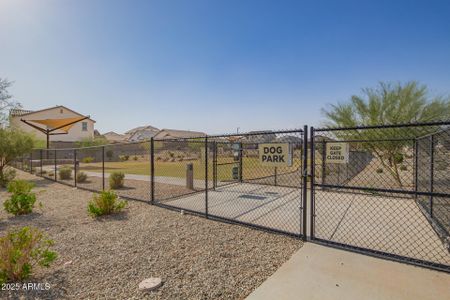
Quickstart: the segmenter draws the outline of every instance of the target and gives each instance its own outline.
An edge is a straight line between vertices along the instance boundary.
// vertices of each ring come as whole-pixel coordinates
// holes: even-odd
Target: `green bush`
[[[94,158],[92,157],[84,157],[82,160],[83,163],[92,163],[94,160]]]
[[[4,188],[7,187],[8,183],[10,182],[14,179],[16,175],[16,171],[15,170],[11,168],[7,168],[2,172],[0,174],[0,187]]]
[[[398,153],[394,154],[394,157],[393,157],[396,164],[400,164],[403,163],[404,159],[404,155],[400,153]]]
[[[93,216],[98,216],[107,215],[119,212],[127,205],[127,201],[119,201],[117,194],[112,191],[104,191],[99,194],[93,196],[93,200],[89,202],[88,207],[88,213]]]
[[[376,172],[379,173],[379,174],[384,172],[385,171],[381,168],[376,169]]]
[[[87,181],[87,174],[83,172],[78,172],[76,178],[77,182],[79,183],[83,183]]]
[[[57,258],[57,253],[50,250],[54,243],[52,240],[47,238],[41,231],[36,228],[30,227],[24,227],[20,229],[14,229],[7,232],[5,236],[0,237],[0,283],[13,282],[20,281],[26,279],[32,274],[33,268],[36,266],[49,267],[52,262]]]
[[[64,167],[60,168],[58,172],[59,172],[59,178],[62,180],[70,180],[72,177],[72,169],[68,167]]]
[[[8,192],[12,193],[11,197],[4,202],[4,209],[9,213],[16,215],[21,215],[31,213],[33,209],[34,205],[36,201],[36,195],[33,193],[31,191],[34,186],[35,185],[31,183],[23,180],[17,180],[11,181],[8,185]]]
[[[135,156],[133,156],[133,160],[136,161],[138,160],[138,158],[135,154]]]
[[[109,181],[110,189],[116,189],[121,188],[124,186],[124,182],[125,174],[121,172],[114,172],[110,174]]]
[[[129,159],[129,155],[119,155],[119,159],[122,161],[128,161]]]

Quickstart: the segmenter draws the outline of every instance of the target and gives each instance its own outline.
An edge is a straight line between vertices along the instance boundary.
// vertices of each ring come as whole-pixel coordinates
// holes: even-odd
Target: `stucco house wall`
[[[39,139],[46,140],[46,135],[21,121],[21,119],[28,120],[58,119],[78,117],[83,117],[83,115],[63,106],[57,106],[55,107],[20,115],[20,113],[16,116],[14,112],[10,114],[10,124],[11,126],[33,134]],[[68,134],[56,135],[50,135],[50,141],[64,141],[68,142],[79,141],[88,138],[94,138],[94,129],[95,121],[91,119],[86,119],[77,123],[68,131]],[[83,123],[87,124],[87,130],[83,130]],[[36,124],[43,128],[43,125]]]

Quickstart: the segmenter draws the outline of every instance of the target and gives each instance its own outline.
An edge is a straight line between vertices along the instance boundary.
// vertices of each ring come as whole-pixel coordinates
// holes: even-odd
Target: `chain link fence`
[[[450,161],[448,123],[418,124],[345,128],[328,128],[312,129],[311,154],[312,158],[311,173],[313,180],[311,192],[311,238],[317,242],[448,271],[450,270],[450,251],[448,234],[450,197],[448,163]]]
[[[68,185],[93,191],[114,190],[123,198],[145,201],[162,207],[194,213],[210,218],[306,238],[308,220],[311,241],[332,246],[450,272],[449,232],[450,227],[450,122],[434,123],[342,128],[311,128],[311,140],[307,136],[307,128],[295,130],[255,132],[239,134],[206,136],[196,138],[153,140],[135,143],[68,149],[38,149],[15,160],[12,166]],[[280,164],[264,164],[263,154],[271,149],[285,154]],[[306,211],[307,202],[310,207],[309,217]]]

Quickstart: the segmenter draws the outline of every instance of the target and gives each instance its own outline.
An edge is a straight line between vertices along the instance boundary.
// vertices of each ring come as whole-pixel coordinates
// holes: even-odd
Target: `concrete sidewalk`
[[[299,299],[319,299],[323,300],[330,299],[334,300],[341,299],[349,300],[354,299],[403,299],[407,300],[414,299],[429,300],[450,299],[450,274],[429,270],[422,268],[385,260],[341,250],[331,248],[307,242],[297,253],[249,296],[246,300]]]

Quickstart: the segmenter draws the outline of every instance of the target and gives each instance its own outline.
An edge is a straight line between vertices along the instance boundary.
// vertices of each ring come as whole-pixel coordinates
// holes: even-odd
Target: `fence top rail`
[[[353,142],[357,143],[361,143],[380,142],[389,142],[408,141],[413,141],[416,139],[414,138],[400,138],[396,139],[364,139],[358,140],[360,139],[338,140],[317,140],[313,142],[318,143],[343,143],[341,142],[349,143]]]
[[[191,142],[204,142],[205,139],[223,138],[230,137],[238,137],[255,136],[273,134],[303,133],[305,131],[302,129],[295,129],[291,130],[282,130],[272,131],[268,130],[264,131],[259,131],[244,133],[227,134],[217,135],[206,135],[195,137],[178,138],[168,139],[152,139],[156,142],[174,142],[178,141],[180,142],[184,141]],[[99,149],[104,147],[108,147],[129,145],[138,144],[149,143],[151,139],[148,140],[132,142],[120,143],[109,144],[94,146],[82,147],[60,148],[35,148],[31,151],[43,150],[41,151],[63,151],[91,149]]]
[[[314,128],[312,127],[315,132],[333,131],[354,130],[380,129],[391,128],[399,128],[414,127],[433,126],[437,126],[450,125],[450,120],[446,120],[448,121],[425,122],[421,123],[412,123],[392,124],[378,125],[368,126],[364,126],[342,127],[332,127]]]

